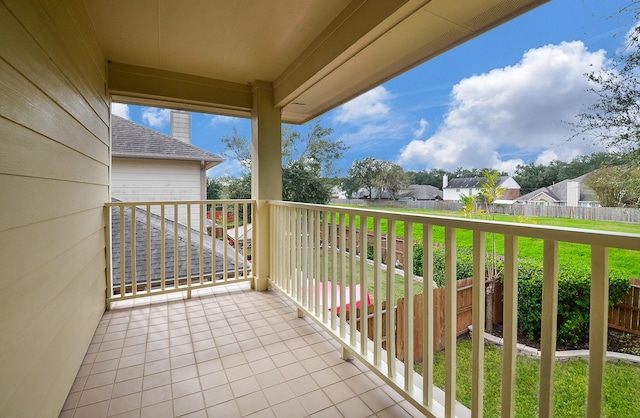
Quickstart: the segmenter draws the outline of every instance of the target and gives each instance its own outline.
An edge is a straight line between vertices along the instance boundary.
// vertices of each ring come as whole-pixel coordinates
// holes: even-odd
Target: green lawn
[[[640,416],[640,365],[623,362],[608,362],[605,369],[603,416],[615,417]],[[557,362],[554,369],[554,417],[584,417],[586,408],[587,374],[588,363],[584,360],[573,360],[564,362]],[[516,417],[537,417],[538,397],[539,360],[518,355],[516,367]],[[502,348],[494,345],[485,345],[485,382],[484,415],[488,417],[500,417],[500,405]],[[472,345],[470,339],[462,339],[457,347],[457,400],[468,407],[471,403],[471,359]],[[444,388],[444,351],[436,353],[434,360],[434,385]],[[423,367],[418,364],[415,369],[421,373]]]
[[[631,223],[580,220],[561,218],[535,217],[524,218],[520,216],[504,215],[491,215],[496,221],[533,224],[562,227],[588,229],[639,234],[640,230],[640,225]],[[610,249],[610,269],[623,271],[631,277],[640,277],[640,251]],[[559,243],[559,266],[590,265],[590,251],[589,246],[569,243]],[[519,256],[520,260],[542,260],[543,244],[542,240],[521,237],[518,242]],[[423,214],[463,218],[462,213],[451,211],[430,211],[417,209],[395,208],[366,208],[371,209],[404,213]],[[472,231],[458,230],[456,234],[457,245],[472,247]],[[434,242],[444,244],[444,228],[434,227]],[[413,224],[414,240],[422,241],[423,229],[421,224]],[[496,235],[496,242],[497,253],[503,255],[503,235]],[[396,225],[396,236],[404,236],[404,223],[399,221]],[[383,219],[382,226],[382,233],[386,234],[388,230],[388,223]],[[368,219],[368,229],[373,231],[373,219]],[[478,215],[473,219],[487,219]],[[355,221],[359,227],[359,216]]]

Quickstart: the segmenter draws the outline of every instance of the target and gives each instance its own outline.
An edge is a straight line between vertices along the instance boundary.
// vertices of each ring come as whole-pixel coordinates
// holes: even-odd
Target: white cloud
[[[233,177],[240,177],[247,172],[246,168],[237,160],[225,160],[225,161],[208,170],[206,175],[211,178],[217,178],[226,176]]]
[[[218,115],[214,115],[210,117],[209,126],[213,127],[221,125],[229,125],[235,123],[238,118],[229,116]]]
[[[129,107],[127,104],[117,103],[112,103],[111,108],[113,116],[114,115],[119,116],[126,119],[131,120]]]
[[[355,124],[372,120],[378,119],[387,115],[390,111],[390,107],[387,103],[393,96],[383,86],[379,86],[346,103],[338,108],[334,120],[335,122]]]
[[[421,137],[425,132],[429,125],[429,123],[423,118],[421,118],[419,122],[419,127],[418,129],[414,131],[414,137],[417,139]]]
[[[433,168],[454,169],[458,167],[476,168],[491,167],[508,171],[507,167],[515,167],[520,159],[508,159],[514,155],[555,155],[558,159],[569,160],[577,155],[592,152],[596,149],[586,142],[566,140],[571,136],[571,127],[568,122],[574,121],[576,114],[595,99],[586,90],[589,86],[585,73],[598,70],[605,64],[605,51],[589,52],[582,42],[578,41],[545,46],[527,51],[519,63],[464,79],[453,88],[450,103],[441,128],[428,139],[411,141],[401,152],[399,160],[405,167],[414,169]]]
[[[170,118],[170,109],[152,108],[147,107],[143,109],[142,114],[142,121],[151,127],[157,128],[161,127],[165,125],[169,122]]]

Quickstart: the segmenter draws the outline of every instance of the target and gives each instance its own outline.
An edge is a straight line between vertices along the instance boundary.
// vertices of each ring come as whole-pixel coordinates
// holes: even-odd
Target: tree
[[[495,234],[491,233],[491,247],[489,261],[489,267],[486,280],[486,330],[489,334],[493,332],[493,303],[495,291],[495,286],[500,279],[500,275],[498,271],[498,264],[495,238]],[[499,182],[500,176],[499,171],[486,169],[482,172],[485,179],[481,181],[481,187],[479,196],[484,202],[486,206],[486,212],[490,214],[489,207],[493,207],[495,201],[505,193],[506,189],[501,187]]]
[[[368,197],[373,199],[373,191],[377,188],[379,191],[383,184],[384,163],[373,157],[368,157],[361,160],[355,160],[349,170],[347,176],[343,182],[343,188],[348,195],[352,195],[362,188],[365,188],[368,192]]]
[[[640,204],[640,168],[624,165],[626,166],[614,166],[601,169],[591,175],[586,179],[585,184],[593,190],[602,206],[607,207],[638,207]]]
[[[466,195],[462,194],[460,196],[460,202],[462,206],[461,211],[463,212],[464,216],[468,216],[470,219],[475,209],[475,204],[476,200],[473,194]]]
[[[217,179],[207,178],[207,189],[206,187],[207,195],[207,200],[214,200],[221,199],[223,186]]]
[[[452,178],[452,174],[442,169],[432,169],[430,170],[424,170],[417,172],[412,172],[414,171],[407,172],[409,179],[409,184],[426,185],[430,185],[438,188],[442,188],[443,182],[443,176],[447,175]]]
[[[408,178],[404,170],[400,165],[389,162],[383,165],[383,189],[387,191],[393,200],[397,200],[399,196],[399,192],[408,185]]]
[[[309,130],[306,136],[289,126],[284,124],[282,131],[283,200],[292,200],[310,203],[327,203],[330,198],[329,180],[325,182],[323,176],[332,176],[337,173],[336,162],[341,159],[344,153],[348,148],[343,141],[330,138],[333,132],[332,128],[324,128],[318,120]],[[221,138],[221,142],[225,144],[225,151],[221,154],[228,158],[238,159],[244,167],[250,173],[251,161],[251,146],[248,139],[238,134],[234,127],[233,135]],[[229,185],[229,192],[230,198],[251,198],[251,183],[250,174],[247,174]],[[318,195],[309,195],[312,191]]]
[[[320,166],[317,164],[305,164],[299,161],[295,161],[283,167],[283,200],[319,204],[327,204],[331,198],[331,190],[328,184],[320,175]]]
[[[629,154],[630,159],[637,166],[640,156],[640,86],[640,26],[637,25],[628,33],[626,47],[619,50],[615,54],[608,69],[586,74],[593,87],[589,89],[597,98],[594,103],[585,107],[578,115],[578,122],[574,124],[574,134],[572,138],[583,136],[590,136],[603,144],[609,149],[616,149]],[[640,15],[640,2],[632,1],[627,5],[619,10],[623,13],[633,13],[636,21]]]

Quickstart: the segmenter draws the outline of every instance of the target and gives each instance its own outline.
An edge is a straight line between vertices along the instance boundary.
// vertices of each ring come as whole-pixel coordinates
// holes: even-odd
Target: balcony
[[[576,243],[590,247],[592,280],[587,415],[600,417],[607,332],[609,249],[639,250],[640,235],[554,228],[283,202],[268,202],[269,229],[253,228],[253,258],[243,249],[229,247],[230,240],[216,240],[207,234],[206,205],[220,206],[222,228],[236,238],[257,210],[253,201],[108,203],[105,212],[109,230],[107,310],[98,328],[60,416],[276,416],[482,416],[484,343],[481,333],[473,333],[473,371],[471,412],[456,402],[456,268],[457,232],[473,235],[473,328],[483,329],[485,317],[485,287],[484,278],[487,235],[496,234],[504,241],[504,342],[502,380],[502,416],[513,415],[516,346],[518,239],[538,239],[543,250],[544,270],[539,412],[551,416],[556,333],[559,243]],[[446,357],[446,380],[444,392],[434,386],[432,365],[434,352],[433,248],[439,234],[444,237],[445,267],[444,341]],[[424,249],[424,279],[413,277],[413,245],[396,246],[398,229],[407,243],[419,239]],[[254,264],[269,262],[269,292],[252,291]],[[402,312],[392,308],[398,298],[422,294],[422,312],[415,312],[412,303],[403,304]],[[268,260],[260,260],[256,245],[259,232],[269,234]],[[166,217],[171,211],[187,213],[186,230]],[[424,363],[424,377],[413,373],[413,363],[419,357]],[[418,313],[422,314],[424,324],[416,328]],[[402,328],[402,344],[396,341],[398,328]],[[373,260],[365,263],[364,253],[370,252]]]

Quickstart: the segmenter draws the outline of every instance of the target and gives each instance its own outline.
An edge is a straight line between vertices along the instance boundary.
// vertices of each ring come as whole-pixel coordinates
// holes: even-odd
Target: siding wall
[[[57,416],[72,385],[105,307],[105,250],[103,206],[109,197],[109,107],[105,89],[105,61],[85,21],[82,8],[77,1],[56,2],[28,0],[4,0],[0,4],[0,168],[0,383],[0,417],[34,417]]]
[[[160,160],[148,159],[114,158],[112,166],[111,195],[116,199],[127,202],[136,201],[171,201],[202,200],[206,198],[205,187],[202,176],[203,172],[200,168],[200,162],[194,161]],[[194,206],[191,210],[192,218],[191,222],[194,229],[199,229],[199,220],[200,212],[198,207]],[[185,211],[179,213],[178,222],[187,225],[187,215]],[[173,215],[169,209],[164,215],[171,220],[175,220]],[[151,212],[160,215],[160,207],[152,207]]]

